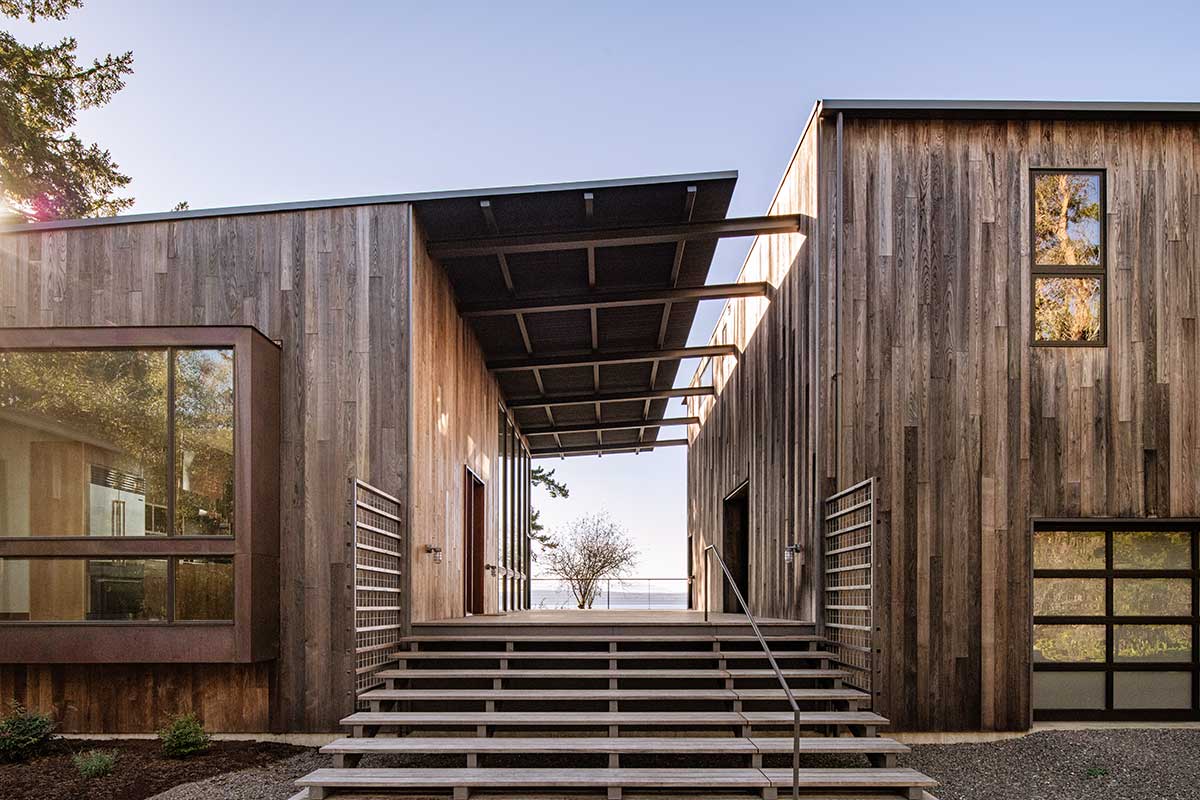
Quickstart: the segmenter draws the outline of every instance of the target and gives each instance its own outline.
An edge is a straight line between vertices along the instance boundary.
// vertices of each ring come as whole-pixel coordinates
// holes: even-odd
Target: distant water
[[[688,602],[688,593],[685,581],[679,581],[680,588],[656,587],[652,590],[640,589],[635,585],[614,588],[608,593],[601,592],[592,605],[593,609],[686,609]],[[553,585],[540,587],[535,580],[531,590],[531,608],[536,609],[572,609],[577,608],[577,603],[569,590],[557,588]]]

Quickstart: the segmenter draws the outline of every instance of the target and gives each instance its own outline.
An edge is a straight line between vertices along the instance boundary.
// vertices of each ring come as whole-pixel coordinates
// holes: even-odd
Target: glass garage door
[[[1200,525],[1150,524],[1145,520],[1077,524],[1039,523],[1033,534],[1033,658],[1032,697],[1035,720],[1076,719],[1200,719],[1197,576],[1200,565]]]

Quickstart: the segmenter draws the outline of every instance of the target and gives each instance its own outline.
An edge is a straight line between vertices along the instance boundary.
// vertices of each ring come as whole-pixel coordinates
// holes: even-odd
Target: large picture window
[[[1106,254],[1104,192],[1104,174],[1099,171],[1063,170],[1035,170],[1031,172],[1032,256],[1033,344],[1102,346],[1105,341]]]
[[[1200,659],[1197,636],[1200,563],[1200,525],[1140,521],[1040,524],[1033,534],[1033,706],[1036,719],[1200,719]]]
[[[0,328],[0,640],[0,663],[247,662],[272,658],[277,654],[280,437],[280,347],[251,327]]]
[[[234,365],[232,349],[158,349],[97,349],[0,352],[0,462],[5,465],[0,536],[233,536]]]

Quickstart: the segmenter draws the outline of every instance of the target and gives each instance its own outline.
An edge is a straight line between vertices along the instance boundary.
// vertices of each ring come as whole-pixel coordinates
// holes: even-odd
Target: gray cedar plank
[[[430,713],[418,712],[357,712],[344,718],[340,723],[344,726],[362,725],[447,726],[480,725],[555,726],[574,726],[601,727],[609,725],[637,726],[646,725],[668,727],[674,725],[724,725],[789,723],[794,719],[791,712],[483,712]],[[889,720],[873,712],[819,711],[801,711],[800,718],[801,725],[859,725],[886,726]]]
[[[371,788],[495,787],[500,788],[552,788],[610,786],[653,788],[697,788],[793,786],[793,770],[723,769],[663,769],[645,768],[623,769],[425,769],[357,768],[353,769],[319,769],[298,780],[296,785],[329,787]],[[847,769],[801,768],[798,774],[800,787],[832,788],[935,787],[936,781],[912,769]]]
[[[646,752],[655,753],[678,752],[733,752],[754,751],[766,753],[792,753],[793,739],[789,736],[743,738],[737,737],[668,737],[561,737],[557,739],[542,737],[397,737],[341,738],[321,748],[322,753],[386,753],[409,752],[477,753],[534,752],[556,753],[571,752]],[[879,737],[802,737],[800,741],[801,753],[903,753],[910,751],[908,746],[891,739]]]
[[[400,651],[392,654],[394,658],[408,660],[529,660],[533,659],[554,660],[635,660],[641,659],[694,660],[758,660],[768,658],[763,651],[703,651],[695,652],[660,650],[625,651],[611,652],[607,650],[579,651],[440,651],[419,651]],[[800,650],[772,652],[778,658],[818,660],[835,658],[835,654],[825,651]]]
[[[769,669],[733,669],[729,670],[713,669],[670,670],[638,669],[564,669],[558,670],[544,669],[482,669],[460,670],[425,669],[382,670],[377,674],[382,678],[405,679],[536,678],[639,678],[694,679],[753,678],[775,677],[776,673]],[[833,679],[847,677],[843,670],[802,669],[781,669],[786,678],[816,678]]]
[[[353,769],[320,769],[295,781],[298,786],[318,786],[330,788],[439,788],[452,787],[549,788],[625,786],[647,788],[686,787],[690,788],[727,787],[766,788],[771,782],[759,769],[727,769],[721,770],[683,769],[439,769],[357,768]],[[849,785],[868,786],[869,782]]]
[[[433,700],[629,700],[637,699],[686,700],[767,700],[785,699],[783,689],[752,690],[731,690],[725,689],[703,690],[669,689],[607,689],[517,690],[495,689],[463,690],[434,688],[430,689],[373,689],[359,694],[359,699],[364,701]],[[793,688],[792,693],[797,700],[868,700],[871,695],[854,689],[811,689]]]
[[[320,749],[324,753],[581,753],[592,752],[615,753],[720,753],[725,752],[754,753],[760,750],[750,739],[737,737],[666,737],[546,737],[528,738],[504,737],[400,737],[342,738]],[[787,739],[789,753],[792,739]]]

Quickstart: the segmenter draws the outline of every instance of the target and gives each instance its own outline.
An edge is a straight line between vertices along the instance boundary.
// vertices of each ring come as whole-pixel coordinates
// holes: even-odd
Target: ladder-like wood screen
[[[356,689],[358,694],[382,684],[374,675],[392,661],[402,634],[402,605],[403,599],[402,566],[403,530],[400,501],[362,481],[354,481],[354,559],[355,563],[354,600]]]
[[[838,661],[850,674],[847,683],[874,696],[876,667],[873,636],[875,607],[873,550],[875,478],[871,478],[826,498],[824,505],[824,618],[825,634]]]

